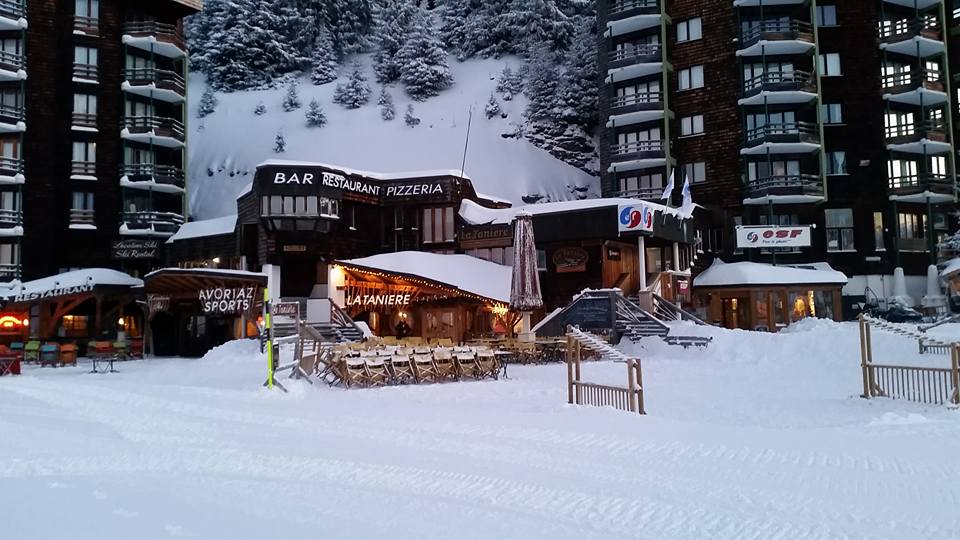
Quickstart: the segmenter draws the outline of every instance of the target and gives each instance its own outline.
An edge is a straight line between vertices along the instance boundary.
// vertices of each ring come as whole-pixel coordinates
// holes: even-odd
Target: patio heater
[[[512,271],[510,302],[510,309],[521,314],[522,322],[522,328],[518,337],[520,341],[532,342],[535,337],[531,331],[530,318],[531,312],[543,306],[537,264],[537,253],[534,236],[532,217],[529,213],[521,212],[516,217],[514,221],[514,255]]]

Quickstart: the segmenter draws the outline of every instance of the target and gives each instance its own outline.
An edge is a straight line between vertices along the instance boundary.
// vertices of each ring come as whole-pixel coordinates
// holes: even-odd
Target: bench
[[[702,348],[707,346],[712,341],[712,337],[682,336],[664,336],[662,340],[669,345],[676,345],[681,346],[685,349],[691,346],[701,347]]]

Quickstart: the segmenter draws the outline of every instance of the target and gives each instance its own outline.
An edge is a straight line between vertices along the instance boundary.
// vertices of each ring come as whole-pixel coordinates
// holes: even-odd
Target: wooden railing
[[[939,342],[927,339],[927,347],[948,348],[950,355],[950,367],[932,367],[874,364],[873,357],[872,328],[878,329],[920,341],[922,353],[924,335],[920,332],[860,314],[859,327],[863,391],[862,398],[884,397],[895,399],[902,399],[923,403],[960,405],[960,344]]]
[[[586,333],[573,326],[568,326],[566,354],[568,381],[568,403],[580,405],[609,406],[624,411],[645,414],[641,364],[638,359],[630,358],[595,336]],[[602,357],[626,363],[627,373],[627,388],[582,381],[581,363],[584,349],[598,353]]]

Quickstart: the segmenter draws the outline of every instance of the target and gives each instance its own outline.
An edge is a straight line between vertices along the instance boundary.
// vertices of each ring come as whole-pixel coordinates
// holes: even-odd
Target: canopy
[[[711,266],[694,278],[693,286],[699,287],[741,286],[762,285],[830,284],[845,285],[848,280],[847,276],[841,272],[835,270],[826,263],[817,263],[789,266],[785,265],[777,266],[762,263],[746,262],[724,263],[721,259],[716,259]]]
[[[0,289],[0,295],[12,302],[19,303],[87,293],[91,293],[95,287],[107,287],[128,288],[141,286],[143,282],[122,272],[110,269],[100,268],[91,268],[71,271],[44,278],[25,282]]]

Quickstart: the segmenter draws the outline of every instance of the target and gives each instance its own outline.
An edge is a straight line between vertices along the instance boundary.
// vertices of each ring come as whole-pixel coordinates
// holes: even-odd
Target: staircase
[[[633,341],[652,336],[664,338],[669,332],[670,328],[654,315],[641,308],[638,304],[619,294],[616,299],[616,307],[617,313],[615,327],[616,333],[623,337],[627,337]]]
[[[362,331],[342,308],[330,301],[331,310],[330,321],[321,323],[308,323],[304,320],[299,323],[312,329],[318,337],[322,337],[324,341],[336,343],[353,342],[360,342],[365,338]],[[292,341],[291,337],[296,336],[298,327],[296,321],[284,322],[275,321],[273,325],[273,333],[278,342]],[[301,305],[301,313],[306,313],[306,299],[300,299]]]

